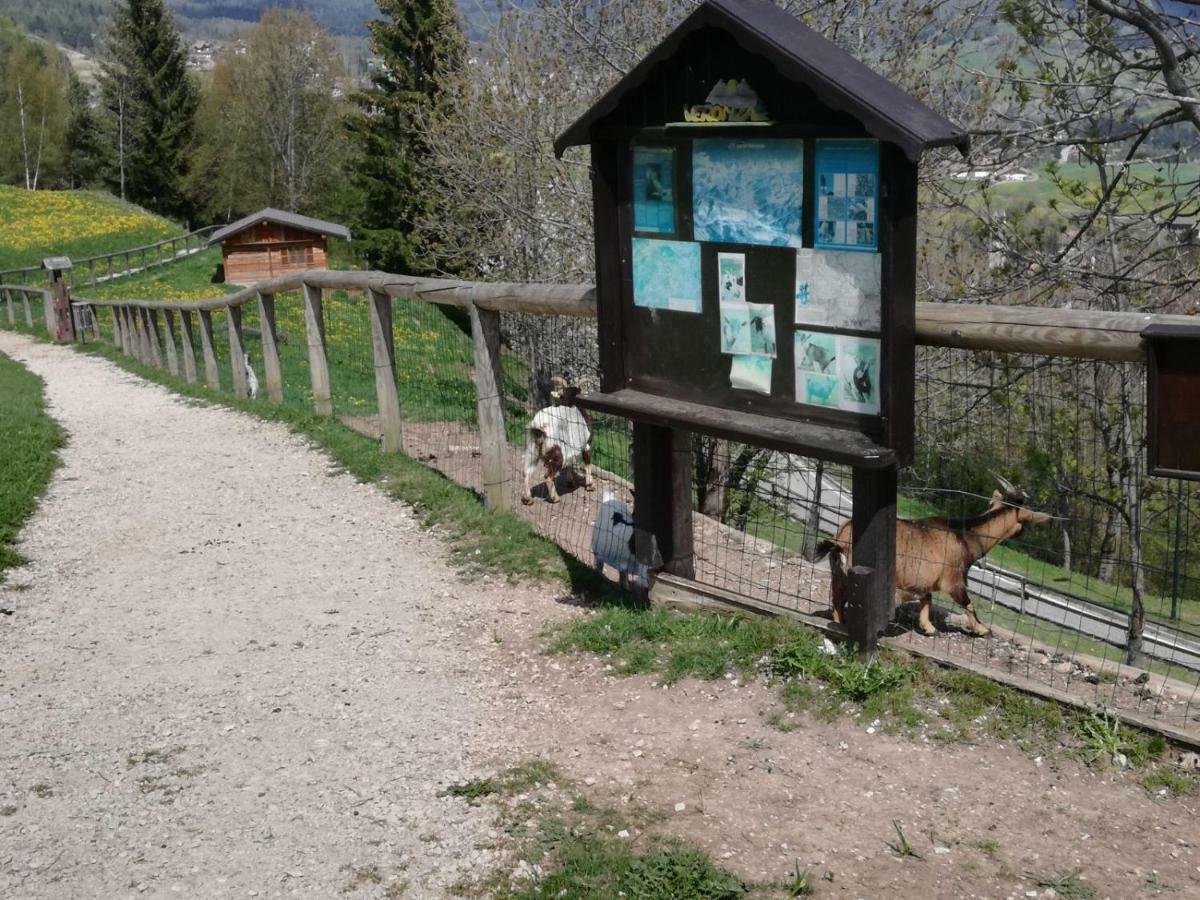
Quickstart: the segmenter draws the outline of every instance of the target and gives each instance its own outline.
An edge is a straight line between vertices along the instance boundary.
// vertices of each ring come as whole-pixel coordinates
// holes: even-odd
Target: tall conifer
[[[359,110],[349,125],[360,156],[358,179],[366,210],[357,232],[370,262],[377,267],[412,274],[430,274],[440,269],[436,248],[422,235],[422,224],[435,214],[428,187],[434,175],[430,160],[431,153],[422,131],[422,121],[442,102],[445,83],[463,64],[467,46],[457,8],[453,0],[376,0],[385,20],[370,22],[372,48],[383,64],[372,76],[372,86],[355,97]]]
[[[197,85],[187,70],[187,54],[172,16],[162,0],[122,0],[114,12],[105,41],[105,57],[101,74],[103,104],[107,117],[111,149],[110,182],[121,190],[122,196],[162,213],[183,216],[187,211],[182,186],[193,136],[199,97]]]

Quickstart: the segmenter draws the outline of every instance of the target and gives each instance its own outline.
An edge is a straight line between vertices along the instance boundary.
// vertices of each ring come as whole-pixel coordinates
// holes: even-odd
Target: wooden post
[[[664,427],[635,422],[633,428],[635,512],[635,555],[651,570],[661,569],[682,577],[693,578],[695,574],[692,525],[691,438],[689,433]]]
[[[249,394],[242,329],[242,312],[240,306],[230,306],[227,310],[227,317],[230,352],[230,361],[234,396],[240,399],[247,399]]]
[[[262,345],[264,377],[268,397],[273,403],[283,403],[283,387],[282,374],[276,339],[275,299],[273,294],[257,293]]]
[[[857,577],[850,579],[845,623],[851,639],[857,644],[861,653],[870,654],[876,650],[878,638],[892,618],[895,601],[895,560],[897,473],[895,468],[880,469],[855,469],[853,473],[852,554],[853,567],[862,570]]]
[[[323,301],[321,288],[304,284],[303,291],[306,331],[312,391],[315,412],[319,415],[332,415],[333,410],[326,352],[326,339],[323,318]]]
[[[220,391],[220,382],[218,366],[213,340],[212,312],[207,310],[199,310],[199,320],[202,349],[207,387],[214,391]]]
[[[163,332],[162,337],[168,371],[176,377],[180,374],[174,323],[174,311],[166,309],[162,311]]]
[[[396,381],[392,302],[388,294],[372,291],[367,295],[372,337],[376,392],[383,451],[387,453],[399,452],[402,448],[401,413]],[[483,456],[485,493],[488,498],[489,508],[495,508],[488,480],[488,456],[485,442]],[[480,390],[478,336],[476,336],[476,387]],[[507,490],[505,492],[502,504],[507,504]],[[477,327],[474,315],[472,321],[473,330]],[[480,399],[481,422],[483,403]],[[470,311],[476,312],[473,305]]]
[[[480,309],[473,303],[468,306],[473,337],[475,380],[481,447],[483,488],[488,508],[495,512],[508,511],[510,502],[510,483],[512,476],[504,421],[501,372],[500,316],[496,311]]]
[[[192,323],[192,313],[188,311],[181,311],[180,316],[181,327],[180,332],[180,343],[182,354],[184,376],[188,383],[197,383],[197,369],[194,348],[194,339]]]
[[[123,319],[123,331],[128,340],[127,354],[140,361],[141,357],[141,348],[140,337],[133,309],[129,307],[122,307]]]
[[[125,265],[124,274],[129,275],[132,270],[131,256],[129,251],[124,252]]]
[[[159,310],[145,309],[143,313],[143,321],[145,325],[150,351],[150,359],[153,366],[161,370],[165,368],[162,349],[159,337]]]
[[[59,283],[52,281],[50,290],[42,291],[43,313],[46,330],[51,340],[62,340],[56,319],[57,294]],[[60,284],[65,291],[65,282]]]
[[[9,325],[15,325],[16,321],[14,302],[13,303],[12,292],[6,289],[3,292],[6,303],[6,307],[7,317]]]
[[[133,355],[136,360],[143,363],[148,363],[148,347],[144,339],[143,326],[139,309],[132,307],[128,307],[128,316],[132,324],[131,328],[133,347]]]
[[[118,307],[110,307],[112,318],[113,344],[119,348],[124,349],[120,319],[120,313]]]
[[[34,323],[33,316],[27,290],[22,290],[21,295],[27,328],[33,329]]]
[[[93,257],[88,260],[89,275],[90,283],[94,287],[96,283],[95,262]]]

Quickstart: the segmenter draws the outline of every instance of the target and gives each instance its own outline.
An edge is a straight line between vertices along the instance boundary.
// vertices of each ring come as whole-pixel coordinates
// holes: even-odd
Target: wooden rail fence
[[[212,225],[154,243],[95,256],[72,259],[73,268],[64,274],[72,288],[85,284],[92,286],[140,272],[195,255],[208,247],[208,237],[220,226]],[[50,273],[38,265],[0,271],[0,283],[30,284],[40,278],[49,286]]]

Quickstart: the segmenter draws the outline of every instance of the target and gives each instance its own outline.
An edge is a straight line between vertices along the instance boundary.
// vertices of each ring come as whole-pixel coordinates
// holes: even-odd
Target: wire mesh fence
[[[900,515],[925,519],[918,540],[898,540],[899,640],[952,661],[1005,672],[1118,708],[1178,721],[1200,719],[1200,554],[1195,547],[1200,501],[1190,483],[1151,477],[1144,471],[1144,368],[1138,364],[920,348],[917,392],[918,458],[901,476]],[[645,580],[631,549],[633,430],[625,419],[589,416],[587,453],[563,437],[552,499],[536,437],[547,428],[561,437],[573,419],[569,388],[592,390],[599,386],[596,321],[574,316],[502,313],[499,367],[511,509],[567,552],[609,573]],[[852,474],[843,466],[695,434],[693,439],[693,535],[697,581],[800,612],[822,614],[830,608],[831,570],[821,550],[852,513]],[[405,453],[478,493],[485,491],[471,319],[459,308],[399,298],[392,303],[392,332]],[[326,291],[321,305],[334,412],[362,432],[379,427],[368,298],[363,292]],[[311,411],[313,402],[303,296],[294,290],[275,296],[275,331],[286,405]],[[233,390],[227,311],[212,313],[212,344],[223,393]],[[263,326],[255,303],[243,305],[243,344],[262,388]],[[933,578],[965,572],[966,596],[946,598],[948,582]],[[931,635],[921,634],[920,595],[932,592]],[[990,636],[981,640],[957,600],[967,600]],[[103,337],[115,338],[111,312],[98,314]],[[1004,479],[1012,490],[997,503],[993,492]],[[203,359],[199,330],[192,328],[193,353]],[[1018,507],[1046,515],[1022,520]]]

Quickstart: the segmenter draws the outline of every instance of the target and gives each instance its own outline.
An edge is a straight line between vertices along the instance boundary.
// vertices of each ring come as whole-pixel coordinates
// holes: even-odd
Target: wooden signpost
[[[52,289],[52,297],[45,310],[46,325],[48,333],[53,340],[64,342],[73,340],[75,336],[75,324],[72,319],[69,289],[65,274],[73,269],[72,261],[67,257],[50,257],[43,260],[43,268],[49,272]]]
[[[663,572],[693,577],[690,433],[695,432],[853,466],[856,584],[864,586],[850,634],[867,650],[890,618],[894,595],[896,471],[912,459],[914,434],[916,201],[918,160],[928,147],[969,145],[965,133],[767,0],[710,0],[704,3],[558,139],[556,153],[583,143],[591,147],[601,379],[600,391],[580,399],[584,408],[629,418],[634,424],[635,518],[640,558],[649,564],[660,553]]]

